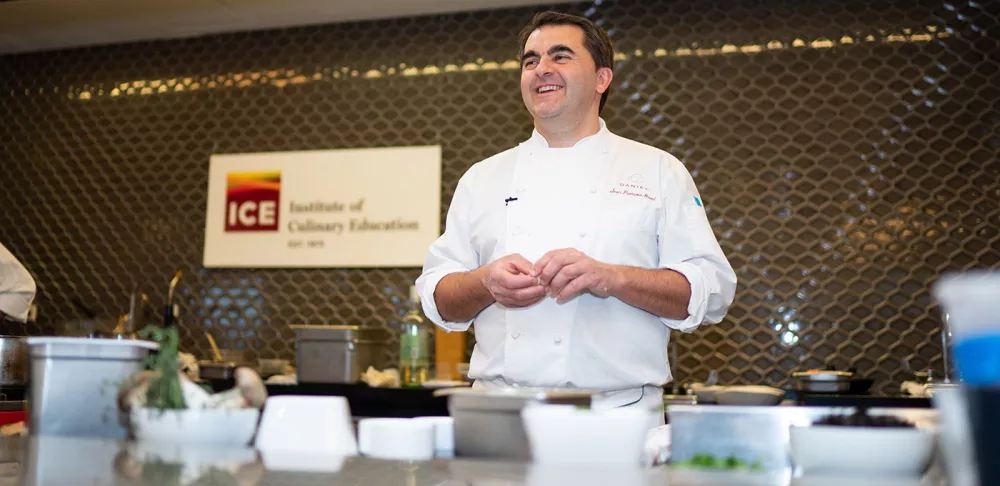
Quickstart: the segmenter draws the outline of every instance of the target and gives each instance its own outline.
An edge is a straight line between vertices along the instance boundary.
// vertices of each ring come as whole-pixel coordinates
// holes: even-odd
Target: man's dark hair
[[[584,32],[584,44],[598,68],[607,67],[613,71],[614,65],[614,53],[611,41],[606,31],[587,18],[553,11],[547,11],[535,15],[530,23],[520,33],[518,37],[519,48],[517,60],[523,64],[524,49],[528,36],[537,29],[544,26],[567,25],[579,27]],[[599,113],[603,109],[610,90],[610,85],[602,95],[599,107]]]

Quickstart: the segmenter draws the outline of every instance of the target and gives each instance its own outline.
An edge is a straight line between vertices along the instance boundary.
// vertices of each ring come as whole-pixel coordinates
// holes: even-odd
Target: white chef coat
[[[26,320],[36,292],[36,285],[32,276],[7,248],[0,244],[0,313],[5,314],[11,318],[22,322]]]
[[[720,323],[733,299],[737,280],[713,233],[694,182],[682,163],[666,152],[610,133],[602,119],[600,131],[569,148],[551,148],[536,130],[528,141],[474,165],[460,180],[447,216],[445,232],[430,248],[417,286],[426,316],[445,330],[464,331],[474,322],[476,344],[468,373],[481,386],[569,387],[609,391],[631,391],[623,403],[639,400],[644,385],[661,386],[671,380],[667,357],[670,328],[690,332],[703,323]],[[692,287],[687,319],[677,320],[659,317],[614,298],[602,299],[586,293],[560,306],[552,297],[527,308],[506,308],[494,302],[470,322],[445,322],[438,311],[433,291],[447,274],[472,270],[515,252],[533,263],[549,250],[572,247],[601,262],[653,269],[672,269],[684,275]]]

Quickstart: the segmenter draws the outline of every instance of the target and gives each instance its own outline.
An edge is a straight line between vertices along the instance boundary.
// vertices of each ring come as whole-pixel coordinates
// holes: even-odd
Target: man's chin
[[[547,109],[537,110],[533,111],[533,117],[538,120],[548,120],[557,118],[562,112],[562,110],[558,108],[553,109]]]

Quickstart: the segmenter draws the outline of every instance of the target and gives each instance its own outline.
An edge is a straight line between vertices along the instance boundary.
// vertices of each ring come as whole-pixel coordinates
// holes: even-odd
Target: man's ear
[[[597,80],[597,91],[602,94],[608,90],[613,79],[613,72],[610,68],[602,67],[597,70],[598,79]]]

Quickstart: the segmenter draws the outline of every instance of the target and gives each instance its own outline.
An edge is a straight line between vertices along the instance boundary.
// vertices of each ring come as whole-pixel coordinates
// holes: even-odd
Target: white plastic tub
[[[146,341],[57,337],[30,337],[28,341],[30,361],[30,416],[29,429],[32,434],[124,439],[126,435],[125,421],[120,417],[116,402],[118,386],[129,376],[142,369],[144,358],[159,345]]]

